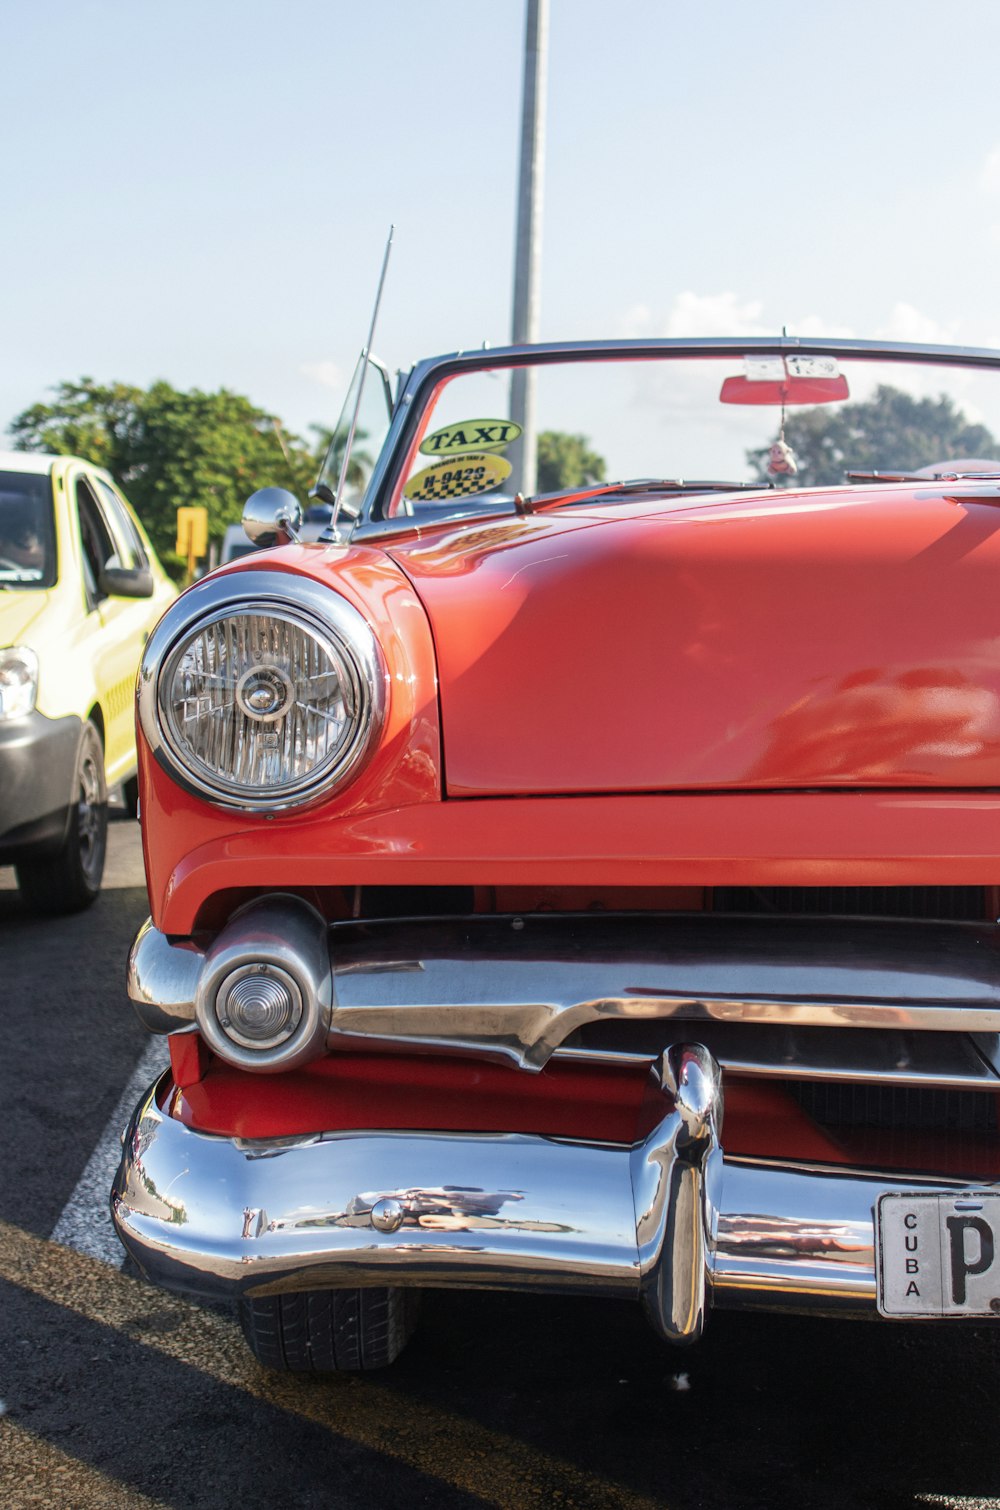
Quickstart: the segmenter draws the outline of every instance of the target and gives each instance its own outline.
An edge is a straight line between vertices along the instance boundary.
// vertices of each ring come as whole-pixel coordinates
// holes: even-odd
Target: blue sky
[[[396,240],[376,349],[391,363],[509,336],[524,0],[344,3],[340,0],[175,0],[167,7],[140,0],[9,0],[4,21],[0,274],[0,428],[56,381],[81,377],[241,390],[297,428],[333,418],[365,332],[386,230],[395,220]],[[543,338],[790,330],[1000,345],[1000,119],[995,108],[1000,11],[996,0],[841,0],[829,8],[779,0],[704,0],[697,6],[649,0],[552,0],[541,316]]]

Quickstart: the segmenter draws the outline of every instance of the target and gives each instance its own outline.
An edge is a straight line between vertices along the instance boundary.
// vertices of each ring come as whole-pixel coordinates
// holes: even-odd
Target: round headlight
[[[155,754],[181,783],[222,804],[270,810],[293,806],[327,792],[354,774],[381,727],[385,680],[374,635],[362,616],[338,595],[307,579],[286,574],[246,572],[207,582],[193,589],[165,616],[150,642],[140,677],[140,717]]]

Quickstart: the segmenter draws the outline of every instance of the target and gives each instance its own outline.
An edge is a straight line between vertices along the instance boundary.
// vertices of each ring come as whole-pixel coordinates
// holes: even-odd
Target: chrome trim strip
[[[678,1081],[678,1103],[649,1138],[634,1148],[512,1134],[354,1132],[253,1142],[196,1134],[158,1109],[154,1085],[127,1128],[111,1208],[122,1243],[152,1281],[173,1289],[226,1299],[326,1287],[393,1284],[588,1293],[641,1299],[661,1334],[676,1342],[698,1336],[708,1305],[875,1315],[874,1205],[883,1192],[962,1190],[969,1181],[724,1157],[717,1137],[720,1118],[717,1073],[701,1045],[671,1049],[663,1076],[667,1090],[672,1065]]]
[[[978,1034],[980,1046],[1000,1032],[1000,976],[997,927],[993,924],[888,922],[864,919],[749,918],[720,916],[545,916],[334,924],[329,930],[332,976],[326,1047],[372,1044],[500,1059],[536,1071],[579,1029],[594,1022],[680,1020],[734,1026],[758,1023],[794,1035],[800,1028],[883,1029],[906,1036],[925,1031]],[[207,984],[190,996],[193,950],[144,927],[135,941],[129,963],[128,993],[146,1027],[158,1032],[188,1029],[195,1016],[194,998],[207,1002]],[[952,1055],[938,1073],[932,1064],[910,1075],[905,1051],[894,1071],[883,1047],[861,1057],[853,1047],[842,1076],[835,1051],[822,1055],[799,1034],[802,1047],[784,1071],[782,1055],[761,1056],[745,1043],[720,1054],[747,1072],[855,1078],[895,1078],[917,1083],[992,1085],[988,1060]],[[281,932],[280,897],[248,904],[222,931],[209,952],[225,951],[231,968],[259,959],[262,939]],[[261,1062],[249,1051],[239,1064],[252,1069]]]

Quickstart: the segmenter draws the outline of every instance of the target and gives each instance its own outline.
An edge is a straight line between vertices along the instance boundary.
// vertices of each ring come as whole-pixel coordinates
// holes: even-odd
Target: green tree
[[[324,465],[324,479],[332,490],[339,476],[346,447],[347,431],[337,432],[331,427],[313,423],[308,426],[315,436],[313,451],[317,466]],[[359,427],[355,431],[346,481],[347,489],[362,493],[371,475],[376,457],[365,446],[369,433]],[[331,456],[329,447],[336,440]]]
[[[176,509],[183,504],[208,507],[210,536],[220,537],[227,525],[239,521],[245,499],[257,488],[271,485],[285,487],[303,500],[316,475],[316,456],[302,440],[283,431],[279,422],[245,397],[224,389],[209,394],[196,389],[181,392],[162,380],[145,390],[118,383],[103,385],[85,378],[57,385],[52,403],[33,405],[15,418],[9,429],[17,449],[79,455],[108,469],[121,483],[166,565],[175,567]]]
[[[913,471],[936,462],[962,458],[995,459],[1000,448],[986,426],[970,423],[947,395],[920,399],[887,385],[879,385],[872,399],[833,409],[819,407],[787,414],[783,437],[796,456],[799,471],[794,477],[777,479],[784,486],[834,485],[844,483],[846,471]],[[768,447],[747,452],[747,459],[760,480],[767,481]]]
[[[603,479],[606,472],[605,459],[591,449],[589,439],[583,435],[550,430],[539,433],[537,439],[537,492],[544,493],[579,487]]]

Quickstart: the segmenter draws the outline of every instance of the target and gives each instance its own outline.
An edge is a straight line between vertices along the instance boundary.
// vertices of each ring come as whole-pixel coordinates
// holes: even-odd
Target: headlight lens
[[[38,658],[34,651],[27,647],[20,646],[0,650],[0,721],[24,716],[32,712],[35,706],[38,680]]]
[[[295,578],[284,577],[282,602],[238,600],[196,615],[197,588],[168,613],[153,639],[160,643],[185,604],[185,625],[153,668],[148,655],[140,679],[140,712],[148,735],[149,674],[155,673],[155,732],[152,742],[160,759],[187,785],[221,803],[259,809],[291,807],[333,787],[354,771],[380,726],[384,685],[377,648],[370,627],[346,601],[312,583],[302,589],[303,603],[287,601],[299,587]],[[313,602],[325,612],[312,612]]]

